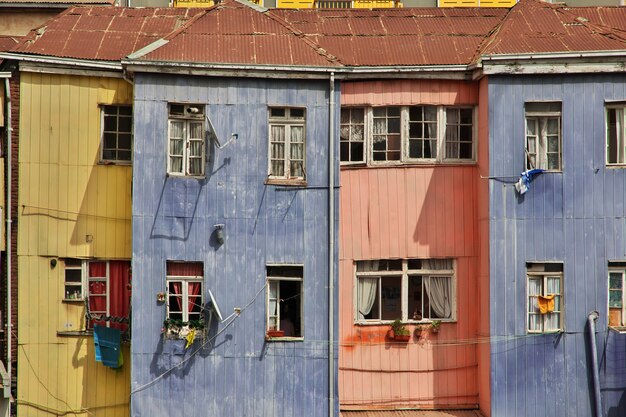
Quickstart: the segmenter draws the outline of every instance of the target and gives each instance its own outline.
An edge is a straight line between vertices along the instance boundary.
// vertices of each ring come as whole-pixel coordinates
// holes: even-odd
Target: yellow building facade
[[[308,8],[365,8],[369,9],[374,8],[383,8],[402,7],[401,0],[276,0],[276,8],[283,8],[297,9]],[[173,0],[174,7],[210,7],[214,5],[213,0]],[[252,2],[265,7],[263,0],[252,0]]]
[[[101,139],[103,135],[103,111],[119,105],[132,110],[132,86],[116,74],[84,71],[72,74],[21,71],[20,85],[18,235],[18,388],[17,399],[18,415],[47,417],[57,415],[124,417],[129,415],[130,367],[128,361],[118,369],[111,369],[95,361],[93,337],[87,329],[85,294],[91,284],[73,282],[68,266],[73,263],[88,265],[88,260],[131,260],[131,197],[132,169],[129,161],[124,164],[103,162]],[[121,344],[124,358],[130,358],[130,344]]]

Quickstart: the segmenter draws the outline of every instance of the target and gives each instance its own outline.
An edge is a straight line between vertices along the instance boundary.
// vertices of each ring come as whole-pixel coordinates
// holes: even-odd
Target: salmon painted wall
[[[130,366],[125,365],[119,370],[110,369],[96,362],[92,336],[79,331],[85,328],[84,302],[80,301],[64,301],[64,258],[131,259],[131,192],[132,166],[99,165],[100,129],[100,104],[131,104],[132,86],[120,78],[93,77],[22,72],[20,88],[19,206],[17,226],[18,230],[18,384],[17,405],[18,415],[37,416],[63,415],[127,417],[130,386]],[[123,356],[130,358],[129,345],[123,345]],[[78,331],[72,335],[58,335],[69,331]],[[50,263],[52,259],[59,259],[55,266]],[[90,243],[87,235],[94,237]]]
[[[395,408],[477,408],[479,401],[478,335],[479,323],[479,264],[477,188],[478,169],[475,164],[463,165],[413,165],[388,167],[342,167],[340,207],[340,317],[339,392],[341,409]],[[450,323],[442,323],[439,335],[429,334],[424,338],[412,337],[408,343],[398,344],[384,337],[390,325],[355,325],[354,299],[355,285],[355,261],[374,259],[439,258],[456,258],[457,321]],[[465,105],[478,103],[478,84],[455,81],[402,80],[343,83],[341,105],[405,105],[418,104]],[[415,325],[407,325],[412,332]]]

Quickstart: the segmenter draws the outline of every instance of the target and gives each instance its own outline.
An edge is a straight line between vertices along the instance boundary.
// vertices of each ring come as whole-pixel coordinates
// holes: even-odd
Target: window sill
[[[89,337],[93,336],[93,331],[91,330],[84,330],[80,331],[57,331],[57,336],[62,337]]]
[[[357,169],[370,168],[368,169],[377,168],[405,168],[428,167],[464,167],[477,165],[477,161],[473,160],[469,161],[445,161],[439,162],[431,161],[417,162],[419,161],[396,162],[364,163],[342,163],[339,167],[343,170]]]
[[[265,184],[268,185],[294,186],[297,187],[306,187],[307,185],[307,181],[302,179],[285,179],[273,178],[269,178],[265,180]]]
[[[100,161],[99,160],[98,165],[107,166],[124,166],[128,167],[132,166],[132,162],[130,161]]]
[[[83,299],[64,299],[66,298],[62,299],[62,303],[73,304],[82,304],[86,301]]]
[[[626,334],[626,327],[622,326],[609,326],[609,329],[617,333],[624,334]]]
[[[192,180],[193,179],[198,180],[202,180],[206,179],[206,175],[187,175],[183,174],[171,173],[167,172],[169,173],[166,173],[167,177],[184,179],[188,179]]]
[[[608,169],[626,169],[626,164],[607,164],[606,167]]]
[[[528,331],[527,329],[527,333],[530,335],[552,335],[564,333],[564,331],[563,329],[558,329],[560,330],[539,331]]]
[[[456,319],[433,319],[431,320],[424,320],[420,321],[412,320],[403,321],[402,324],[419,326],[420,325],[431,325],[434,321],[438,321],[442,324],[447,323],[457,323]],[[384,320],[382,321],[355,321],[354,324],[356,326],[388,326],[392,324],[394,320]]]
[[[268,342],[302,342],[304,341],[304,337],[274,337],[266,336],[265,340]]]

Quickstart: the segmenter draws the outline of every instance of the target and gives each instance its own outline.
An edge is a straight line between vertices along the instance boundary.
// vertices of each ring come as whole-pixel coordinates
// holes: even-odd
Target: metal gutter
[[[67,65],[75,67],[88,68],[103,69],[121,71],[123,67],[119,61],[110,61],[86,60],[71,58],[56,57],[39,55],[30,55],[6,52],[4,53],[0,53],[0,59],[5,59],[26,62],[30,62],[53,65]]]
[[[328,228],[329,238],[329,253],[328,258],[329,264],[328,305],[328,321],[329,335],[328,346],[329,366],[328,370],[329,374],[329,417],[334,417],[335,402],[334,401],[334,385],[335,381],[334,374],[334,291],[334,213],[334,174],[335,170],[334,155],[334,143],[335,99],[334,101],[335,87],[335,74],[331,71],[329,82],[329,143],[329,178],[328,182],[329,198],[329,224]]]
[[[593,51],[571,52],[560,52],[540,53],[518,54],[504,54],[484,55],[480,57],[481,61],[493,61],[516,60],[547,59],[562,59],[585,58],[595,58],[618,57],[622,57],[626,56],[626,50],[610,50],[606,51]]]

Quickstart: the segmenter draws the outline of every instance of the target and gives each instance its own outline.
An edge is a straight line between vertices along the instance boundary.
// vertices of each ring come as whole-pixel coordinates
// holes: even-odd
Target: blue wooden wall
[[[607,261],[626,259],[626,169],[607,168],[605,164],[605,100],[626,100],[626,74],[616,75],[489,76],[490,176],[505,177],[490,180],[490,275],[492,416],[501,417],[524,417],[592,416],[594,408],[588,346],[585,333],[587,316],[593,310],[599,311],[597,340],[599,354],[604,415],[626,416],[626,336],[607,329]],[[524,168],[524,102],[554,100],[562,102],[563,149],[563,173],[545,173],[532,182],[532,188],[522,197],[518,197],[508,177],[518,175]],[[562,261],[564,265],[565,332],[557,335],[530,335],[526,333],[526,265],[527,261]]]
[[[131,415],[152,417],[169,415],[238,417],[245,416],[271,417],[328,416],[328,220],[328,173],[329,81],[293,81],[169,76],[137,74],[135,81],[135,115],[133,205],[133,266]],[[165,290],[165,260],[203,261],[205,270],[205,299],[209,288],[215,296],[225,317],[236,308],[252,303],[230,327],[220,326],[211,333],[222,331],[213,343],[193,354],[201,344],[197,342],[186,352],[176,341],[164,341],[160,333],[165,314],[165,305],[157,302],[156,293]],[[166,177],[167,102],[203,103],[222,144],[233,132],[239,135],[237,141],[222,149],[212,149],[204,180]],[[306,164],[308,189],[265,185],[268,166],[268,105],[287,106],[306,106]],[[267,263],[296,263],[304,265],[303,327],[304,342],[265,342],[265,269]],[[219,247],[211,236],[215,224],[224,224],[226,242]],[[331,379],[336,385],[336,361]],[[336,250],[333,255],[335,271],[338,257]],[[165,371],[182,362],[172,373]],[[334,179],[338,185],[338,162]]]

